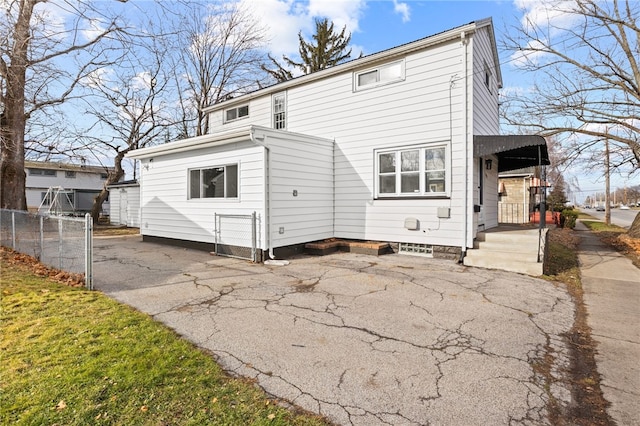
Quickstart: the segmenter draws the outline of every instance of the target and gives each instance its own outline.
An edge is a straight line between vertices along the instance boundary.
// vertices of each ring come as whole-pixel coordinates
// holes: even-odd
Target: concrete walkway
[[[620,425],[631,426],[640,425],[640,270],[634,266],[629,259],[602,244],[597,236],[589,231],[585,225],[579,222],[575,228],[581,237],[579,256],[584,298],[588,314],[588,323],[592,330],[592,336],[597,344],[596,362],[602,379],[601,385],[605,399],[611,403],[607,413]]]

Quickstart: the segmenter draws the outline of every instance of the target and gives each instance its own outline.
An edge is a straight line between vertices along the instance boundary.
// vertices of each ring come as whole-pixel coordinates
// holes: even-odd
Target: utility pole
[[[608,138],[605,141],[605,203],[605,223],[610,226],[611,223],[610,198],[610,158],[609,143]]]

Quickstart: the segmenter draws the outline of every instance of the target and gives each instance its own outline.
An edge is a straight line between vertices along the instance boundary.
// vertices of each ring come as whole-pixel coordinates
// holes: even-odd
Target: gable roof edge
[[[482,20],[476,21],[417,40],[375,53],[313,73],[305,75],[239,96],[235,98],[202,108],[202,112],[207,113],[229,107],[235,104],[244,103],[256,98],[286,90],[292,87],[300,86],[305,84],[364,67],[368,64],[371,64],[424,49],[459,38],[461,33],[475,33],[478,28],[490,26],[490,31],[496,64],[500,65],[497,61],[497,53],[491,17]],[[501,84],[501,75],[499,75]]]

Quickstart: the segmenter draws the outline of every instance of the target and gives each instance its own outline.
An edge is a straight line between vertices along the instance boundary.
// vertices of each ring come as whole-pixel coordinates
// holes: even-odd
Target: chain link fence
[[[45,265],[65,271],[84,275],[85,284],[88,289],[93,289],[92,259],[93,255],[92,228],[92,218],[88,214],[83,218],[56,216],[43,216],[21,211],[0,209],[0,245],[11,248],[18,252],[32,256]]]
[[[215,237],[215,253],[219,255],[250,260],[253,262],[257,262],[256,231],[256,214],[254,211],[251,215],[235,215],[214,213],[214,219],[215,227],[214,231]]]

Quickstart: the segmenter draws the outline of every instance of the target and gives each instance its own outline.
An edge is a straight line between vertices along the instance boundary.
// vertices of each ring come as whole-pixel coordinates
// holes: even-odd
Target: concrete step
[[[480,257],[469,257],[469,251],[464,259],[464,266],[480,267],[490,269],[496,269],[513,272],[536,276],[543,274],[543,264],[535,262],[529,261],[516,260],[508,258],[504,258],[500,259],[496,258]]]
[[[469,266],[497,269],[532,275],[541,275],[543,271],[543,264],[537,262],[538,257],[539,229],[519,229],[507,230],[501,229],[497,231],[479,232],[474,243],[474,249],[468,250],[464,260],[464,265]]]
[[[501,252],[512,253],[510,252],[519,253],[535,254],[537,257],[538,249],[538,237],[527,241],[517,242],[517,243],[497,241],[474,241],[474,249],[484,251]]]
[[[508,260],[514,262],[537,262],[537,252],[517,252],[512,250],[504,249],[500,251],[490,251],[479,249],[467,250],[465,258],[478,259],[484,259],[487,261],[495,261]]]
[[[536,229],[527,229],[525,230],[497,232],[479,232],[477,235],[477,240],[481,242],[499,242],[519,244],[527,244],[533,241],[537,242],[539,235],[539,231]]]

